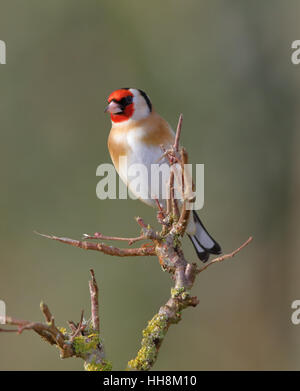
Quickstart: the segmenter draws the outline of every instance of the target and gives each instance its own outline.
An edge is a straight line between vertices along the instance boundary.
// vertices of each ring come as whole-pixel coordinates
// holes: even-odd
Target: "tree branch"
[[[179,141],[180,139],[182,126],[183,116],[184,115],[180,114],[177,126],[176,135],[175,137],[174,148],[177,153],[179,149]]]
[[[179,147],[182,124],[182,115],[180,115],[173,147],[167,151],[163,148],[164,155],[168,158],[171,169],[167,192],[170,196],[165,210],[156,199],[158,210],[157,218],[161,228],[161,232],[156,232],[138,216],[136,220],[141,230],[141,234],[133,238],[106,236],[100,233],[96,233],[92,236],[84,234],[84,239],[94,239],[120,241],[126,241],[129,245],[140,240],[151,240],[151,245],[146,244],[138,248],[120,248],[92,242],[86,240],[82,241],[69,238],[36,233],[46,238],[87,250],[92,250],[119,257],[136,256],[152,256],[156,255],[163,270],[169,272],[174,283],[170,297],[149,322],[143,333],[141,348],[134,359],[128,362],[128,370],[148,370],[152,368],[156,361],[161,346],[168,330],[171,325],[177,323],[181,320],[183,310],[189,307],[195,307],[199,302],[198,298],[190,294],[197,276],[211,265],[234,257],[252,241],[252,237],[231,253],[223,255],[214,259],[201,268],[198,268],[196,263],[187,261],[182,250],[181,239],[185,232],[191,211],[187,206],[187,202],[194,202],[193,198],[189,196],[193,183],[186,175],[185,166],[188,162],[188,156],[185,149]],[[78,324],[68,321],[71,330],[68,334],[64,329],[57,328],[52,315],[48,307],[42,303],[41,308],[47,323],[35,323],[6,317],[7,324],[17,326],[17,329],[6,329],[7,332],[16,332],[20,333],[25,330],[33,330],[49,343],[58,346],[62,357],[81,357],[85,362],[85,370],[111,370],[111,363],[104,359],[103,347],[100,337],[100,327],[98,293],[98,288],[93,270],[91,270],[91,279],[89,283],[91,302],[91,321],[85,321],[82,314]],[[174,194],[174,169],[177,177],[181,177],[182,203],[178,203]],[[174,166],[178,163],[180,170]]]
[[[90,235],[86,234],[83,235],[83,239],[91,240],[92,239],[100,240],[100,239],[104,240],[121,241],[126,241],[130,245],[138,241],[148,239],[143,236],[145,235],[141,235],[137,237],[131,238],[120,237],[110,236],[106,236],[98,232],[97,231],[94,235]]]
[[[203,271],[213,264],[216,263],[218,263],[224,261],[224,260],[232,258],[238,253],[245,247],[253,240],[253,237],[250,236],[241,246],[232,252],[228,254],[223,255],[212,260],[205,265],[201,268],[197,269],[197,274],[201,273]]]
[[[104,348],[100,337],[99,318],[98,293],[98,289],[95,277],[94,271],[90,270],[92,278],[89,282],[91,303],[91,313],[92,311],[91,321],[84,321],[82,310],[80,320],[77,325],[73,322],[68,322],[72,332],[68,333],[65,328],[58,328],[55,324],[54,318],[46,304],[42,302],[40,307],[47,323],[33,322],[25,320],[18,320],[10,317],[6,317],[6,324],[11,325],[18,326],[17,329],[11,329],[1,328],[0,332],[16,332],[19,334],[26,330],[33,330],[43,339],[51,345],[56,345],[59,349],[61,358],[77,357],[84,360],[84,366],[85,370],[100,371],[112,370],[112,366],[110,362],[105,359]]]
[[[92,321],[93,329],[100,333],[100,326],[99,313],[98,292],[98,286],[95,277],[94,271],[91,269],[90,271],[92,276],[92,280],[89,281],[90,294],[91,300],[91,307]]]
[[[121,257],[136,256],[150,256],[155,255],[154,247],[145,247],[125,249],[105,245],[102,243],[94,243],[86,241],[81,241],[69,238],[63,237],[59,237],[52,235],[47,235],[36,232],[39,235],[43,237],[73,246],[87,250],[99,251],[104,253],[104,254]]]

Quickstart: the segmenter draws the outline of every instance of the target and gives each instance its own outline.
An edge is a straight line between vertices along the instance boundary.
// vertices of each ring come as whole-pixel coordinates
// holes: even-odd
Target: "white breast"
[[[162,190],[159,182],[156,181],[151,183],[151,165],[156,164],[168,163],[165,159],[159,161],[163,153],[162,149],[158,146],[147,146],[142,140],[144,132],[142,128],[134,129],[135,130],[119,137],[126,137],[126,142],[129,147],[130,153],[128,153],[127,162],[127,168],[124,159],[119,165],[119,174],[121,178],[126,184],[134,195],[150,206],[155,206],[155,199],[151,197],[151,194],[160,199]],[[121,142],[125,142],[124,138]]]
[[[113,135],[114,141],[128,146],[128,151],[127,158],[121,156],[118,167],[118,172],[122,180],[128,187],[131,193],[149,206],[156,207],[155,198],[151,198],[151,193],[154,194],[161,204],[165,207],[166,205],[165,199],[162,198],[162,192],[166,191],[169,178],[169,174],[163,183],[160,181],[151,183],[151,165],[157,164],[161,167],[162,164],[169,164],[166,158],[159,160],[163,154],[162,149],[158,146],[147,146],[142,140],[145,131],[141,128],[135,128],[134,130],[126,133],[124,132],[119,132]],[[191,213],[187,229],[188,234],[194,234],[195,230],[195,225]],[[137,172],[132,176],[128,176],[127,173],[130,173],[130,168],[135,167],[135,165],[142,165],[141,167],[144,172]],[[136,187],[137,181],[140,183],[140,188],[138,192]]]

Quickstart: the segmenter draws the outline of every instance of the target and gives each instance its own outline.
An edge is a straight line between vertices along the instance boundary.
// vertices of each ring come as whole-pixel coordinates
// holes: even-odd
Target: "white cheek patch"
[[[146,118],[149,114],[150,112],[149,108],[145,100],[141,95],[139,91],[135,89],[130,89],[130,91],[133,95],[134,112],[131,118],[136,121]]]

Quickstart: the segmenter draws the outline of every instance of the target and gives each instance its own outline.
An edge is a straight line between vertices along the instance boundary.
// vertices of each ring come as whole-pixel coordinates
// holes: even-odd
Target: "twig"
[[[174,143],[173,146],[173,151],[171,150],[166,150],[164,145],[163,144],[160,146],[163,152],[162,156],[158,159],[157,159],[156,163],[157,163],[163,159],[164,157],[168,157],[170,164],[174,164],[175,162],[179,161],[178,156],[176,156],[179,150],[179,143],[181,134],[183,118],[183,114],[180,114],[177,126]],[[176,153],[171,153],[174,152]]]
[[[91,307],[92,323],[94,330],[96,330],[99,334],[100,332],[100,326],[99,313],[98,292],[98,287],[93,269],[90,269],[91,276],[92,278],[89,282],[90,295],[91,301]]]
[[[179,210],[178,206],[177,201],[175,198],[174,189],[174,172],[175,171],[171,170],[170,177],[170,202],[172,210],[172,213],[176,220],[179,216]]]
[[[216,263],[218,263],[224,261],[224,260],[232,258],[238,253],[245,247],[253,240],[253,237],[250,236],[241,246],[232,252],[228,254],[223,255],[214,259],[209,262],[204,266],[201,268],[197,269],[197,274],[201,273],[203,271],[213,264]]]
[[[61,356],[63,358],[69,357],[73,355],[71,346],[65,343],[64,335],[62,333],[55,325],[54,318],[52,315],[51,319],[45,324],[38,322],[31,322],[24,320],[17,320],[10,317],[6,317],[6,324],[18,326],[18,329],[13,330],[11,329],[1,329],[0,332],[10,332],[14,331],[20,334],[25,330],[33,330],[38,334],[45,340],[52,345],[56,345],[60,348]],[[44,312],[44,307],[41,303],[41,309],[46,317],[50,312]]]
[[[166,183],[167,189],[167,193],[166,191],[167,196],[166,205],[166,215],[169,216],[171,212],[171,202],[170,197],[171,199],[170,192],[170,177],[169,179],[169,183]]]
[[[190,214],[190,210],[187,206],[187,202],[185,192],[186,194],[185,188],[189,185],[188,181],[185,181],[185,166],[188,162],[188,158],[186,150],[183,147],[181,150],[181,173],[182,189],[181,187],[182,193],[183,202],[182,205],[180,215],[178,222],[176,226],[177,231],[182,237],[184,234],[189,220]]]
[[[47,305],[43,302],[41,302],[40,306],[41,310],[43,313],[46,320],[46,322],[51,322],[52,316],[52,315]]]
[[[6,324],[18,326],[18,329],[11,329],[1,328],[0,332],[16,332],[20,334],[26,330],[32,330],[42,337],[46,341],[51,345],[55,345],[59,348],[61,358],[78,357],[84,359],[84,366],[86,370],[92,370],[103,371],[112,369],[111,363],[105,359],[103,347],[99,333],[98,292],[98,288],[95,277],[94,271],[90,270],[93,279],[89,282],[92,313],[92,319],[91,324],[84,322],[82,310],[80,320],[77,327],[73,321],[68,322],[71,328],[71,333],[68,334],[66,330],[57,328],[53,317],[47,305],[42,302],[40,306],[47,323],[34,322],[30,322],[26,320],[20,320],[10,317],[6,317]]]
[[[81,313],[80,321],[79,321],[78,325],[74,331],[74,332],[71,337],[71,341],[73,342],[76,337],[81,334],[85,327],[83,324],[83,320],[84,310],[82,310]]]
[[[94,243],[86,241],[81,241],[63,237],[59,237],[52,235],[47,235],[36,232],[37,234],[41,236],[49,239],[58,241],[69,245],[88,250],[98,251],[108,255],[116,256],[120,257],[137,256],[154,256],[155,252],[153,247],[146,247],[126,249],[119,248],[111,246],[107,246],[101,243]]]
[[[184,115],[180,114],[177,127],[175,139],[174,146],[175,151],[178,152],[179,146],[179,141],[181,133],[182,126],[183,116]]]
[[[93,235],[83,234],[83,239],[88,239],[86,240],[92,239],[103,240],[122,241],[126,241],[130,245],[138,241],[144,240],[148,238],[145,238],[143,234],[137,237],[131,238],[108,236],[104,235],[98,232],[97,232]]]

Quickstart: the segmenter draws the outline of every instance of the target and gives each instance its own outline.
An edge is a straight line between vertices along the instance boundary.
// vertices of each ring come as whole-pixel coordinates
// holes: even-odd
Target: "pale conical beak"
[[[105,112],[110,112],[111,114],[115,114],[123,112],[122,111],[122,109],[121,109],[119,104],[113,101],[111,101],[105,109],[104,112],[107,113]]]

